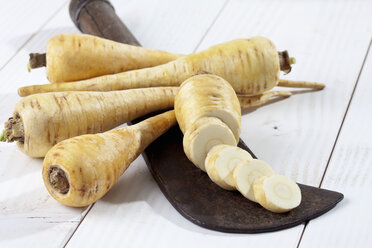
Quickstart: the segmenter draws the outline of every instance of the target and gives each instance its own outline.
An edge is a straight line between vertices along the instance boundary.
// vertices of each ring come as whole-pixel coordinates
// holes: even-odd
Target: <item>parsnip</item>
[[[259,178],[254,181],[253,186],[254,196],[258,203],[265,208],[273,212],[280,213],[286,212],[300,205],[301,201],[301,191],[298,185],[294,181],[283,175],[274,174],[268,177],[267,176],[263,176]]]
[[[52,148],[47,154],[43,163],[43,181],[51,196],[61,203],[69,206],[78,207],[86,206],[93,203],[105,195],[129,166],[151,142],[164,133],[171,127],[176,124],[176,119],[173,111],[167,112],[145,120],[135,125],[122,128],[98,134],[89,134],[76,137],[62,141]]]
[[[248,162],[242,162],[237,165],[234,169],[232,174],[235,187],[244,197],[252,201],[257,202],[254,196],[253,185],[254,181],[262,176],[270,176],[274,174],[274,172],[270,165],[262,160],[254,159]]]
[[[213,148],[208,152],[205,162],[206,171],[213,182],[214,182],[221,187],[227,190],[235,190],[235,185],[233,177],[233,173],[234,169],[239,163],[243,163],[248,164],[253,159],[251,155],[246,151],[238,147],[224,144],[213,146]]]
[[[30,96],[23,99],[15,106],[13,117],[8,120],[5,125],[4,136],[9,142],[16,141],[20,150],[31,157],[43,157],[49,149],[59,142],[65,139],[83,134],[103,132],[111,129],[119,125],[154,111],[173,108],[174,102],[174,98],[178,90],[178,87],[155,87],[157,88],[135,89],[123,91],[101,92],[66,92],[39,94]]]
[[[153,50],[135,46],[128,45],[86,34],[59,34],[49,39],[47,43],[46,54],[30,54],[30,60],[29,62],[30,68],[35,68],[45,66],[48,80],[53,83],[58,82],[66,82],[86,79],[99,76],[160,65],[176,59],[183,55],[179,55],[157,50]]]
[[[178,86],[189,77],[203,71],[220,76],[229,82],[235,90],[237,94],[260,94],[271,89],[280,83],[279,76],[280,70],[287,72],[291,67],[291,60],[285,52],[277,52],[273,43],[269,40],[263,37],[255,37],[248,39],[241,39],[235,40],[214,46],[206,50],[179,58],[166,64],[157,66],[152,68],[147,68],[98,77],[86,80],[67,83],[63,83],[43,85],[38,85],[23,87],[18,90],[18,95],[23,96],[42,92],[75,90],[76,91],[107,91],[134,88],[161,86]],[[304,86],[317,89],[324,88],[323,84],[310,84]],[[292,83],[292,87],[303,87],[303,84],[297,85]]]
[[[218,76],[207,74],[193,76],[182,83],[176,96],[174,105],[177,119],[181,130],[184,134],[196,120],[207,116],[219,118],[223,122],[230,128],[238,143],[241,127],[241,110],[239,101],[233,89],[226,80]]]
[[[222,144],[236,145],[237,143],[236,139],[233,133],[226,124],[219,119],[214,117],[201,117],[196,121],[188,128],[184,134],[183,143],[184,150],[186,155],[191,162],[199,168],[204,171],[206,171],[205,164],[205,160],[207,155],[211,148],[217,145]]]
[[[257,95],[249,96],[238,96],[239,101],[242,108],[258,106],[262,105],[266,103],[271,99],[274,97],[282,97],[286,98],[292,95],[292,93],[287,91],[271,91],[269,92]]]

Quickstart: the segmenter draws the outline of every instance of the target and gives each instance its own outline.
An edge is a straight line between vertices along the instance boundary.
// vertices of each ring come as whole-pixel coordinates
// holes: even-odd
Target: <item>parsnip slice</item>
[[[213,147],[207,155],[205,163],[206,170],[211,180],[221,187],[227,190],[234,190],[235,186],[233,178],[232,173],[236,165],[242,162],[248,163],[253,159],[251,155],[246,151],[236,146],[222,144]]]
[[[234,184],[236,188],[243,196],[252,201],[257,202],[254,196],[253,188],[252,186],[255,180],[263,176],[270,176],[274,174],[274,172],[270,165],[263,161],[258,159],[254,159],[246,163],[247,162],[242,162],[237,165],[233,171],[232,175],[233,175]]]
[[[217,118],[213,117],[203,117],[198,120],[185,132],[183,142],[184,149],[185,153],[191,162],[199,168],[204,171],[206,171],[205,166],[205,159],[210,149],[216,145],[223,144],[235,145],[236,147],[237,142],[232,132],[227,125]]]
[[[272,212],[281,213],[289,211],[294,208],[300,205],[301,201],[301,191],[298,185],[292,180],[286,176],[282,175],[275,174],[268,177],[267,176],[263,176],[259,178],[254,181],[253,186],[254,195],[258,203],[265,208]]]

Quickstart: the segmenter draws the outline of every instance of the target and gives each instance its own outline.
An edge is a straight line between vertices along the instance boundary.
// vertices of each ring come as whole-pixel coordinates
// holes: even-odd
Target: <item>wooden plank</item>
[[[372,124],[371,107],[372,77],[371,73],[372,67],[372,50],[370,50],[350,106],[332,156],[322,184],[322,188],[331,188],[343,192],[345,196],[345,200],[333,211],[327,214],[324,218],[320,218],[310,222],[306,228],[299,247],[369,247],[372,243],[372,237],[370,231],[372,224],[372,216],[370,208],[372,201],[372,195],[371,191],[372,185]]]
[[[57,247],[63,244],[76,227],[87,210],[64,207],[50,197],[43,184],[41,172],[42,159],[32,159],[21,153],[15,144],[4,143],[0,142],[1,161],[0,172],[0,247],[9,247],[31,246],[38,247]],[[69,20],[67,3],[65,4],[59,13],[30,39],[5,66],[0,72],[1,83],[0,88],[0,121],[4,122],[12,113],[14,106],[20,99],[17,94],[17,88],[25,84],[42,83],[47,83],[45,76],[45,69],[38,69],[28,73],[26,66],[29,52],[44,52],[46,41],[52,36],[61,32],[79,32]],[[14,33],[9,34],[9,39],[18,40],[20,36],[28,34],[26,30],[20,27],[24,23],[18,23],[19,27],[13,27]],[[51,14],[54,10],[55,3],[50,6],[45,4],[43,11]],[[30,16],[30,21],[27,25],[36,27],[37,21],[32,19],[33,14],[27,13],[26,16]],[[44,16],[44,22],[49,17]]]
[[[124,1],[114,0],[112,2],[117,14],[141,44],[144,47],[169,51],[175,53],[190,53],[194,50],[198,43],[205,34],[219,12],[224,6],[226,0],[210,1],[199,1],[195,0],[189,1],[172,1],[168,0],[154,1],[147,0],[137,1]]]
[[[2,157],[0,169],[0,247],[17,247],[27,245],[31,245],[39,247],[53,247],[65,244],[87,212],[87,208],[71,208],[63,206],[50,197],[43,184],[41,176],[42,159],[30,159],[18,150],[15,144],[0,143],[0,153]],[[208,2],[200,4],[185,1],[177,4],[172,1],[163,1],[156,5],[149,1],[138,2],[134,1],[113,1],[113,5],[117,8],[118,12],[124,10],[131,14],[124,13],[131,22],[131,28],[136,36],[138,31],[145,32],[151,30],[157,30],[160,32],[151,31],[152,36],[148,37],[147,43],[152,45],[151,41],[157,41],[151,48],[161,49],[162,42],[174,45],[173,40],[165,41],[163,37],[170,36],[179,38],[178,46],[174,46],[174,51],[191,52],[211,24],[214,18],[223,5],[224,1],[220,0],[212,4]],[[51,36],[63,32],[78,32],[69,19],[67,4],[53,20],[34,36],[0,72],[0,77],[4,83],[0,84],[0,121],[4,122],[11,114],[16,103],[20,100],[16,92],[18,87],[38,83],[48,83],[45,77],[45,69],[36,69],[28,73],[26,67],[29,52],[44,52],[46,42]],[[182,32],[175,32],[170,35],[166,33],[171,30],[162,28],[173,23],[183,28]],[[151,14],[154,10],[158,10],[159,15],[165,18],[160,18]],[[174,9],[173,14],[165,15],[169,7]],[[105,221],[110,222],[115,216],[105,216]],[[202,11],[204,15],[202,19],[197,17]],[[154,18],[163,20],[162,22],[154,21]],[[152,8],[143,8],[144,4]],[[137,19],[141,19],[141,24],[137,23]]]
[[[242,119],[242,138],[257,156],[269,162],[277,172],[286,174],[300,182],[318,187],[335,140],[368,46],[372,27],[370,20],[371,2],[329,1],[318,3],[302,1],[298,2],[288,1],[284,2],[270,1],[231,1],[202,43],[198,50],[206,48],[213,44],[237,38],[248,37],[259,35],[267,37],[273,40],[279,50],[288,49],[290,55],[296,57],[297,63],[290,74],[281,78],[323,82],[327,85],[324,90],[316,92],[306,92],[302,90],[293,90],[294,95],[287,99],[255,109],[247,109]],[[277,87],[276,90],[292,90],[289,88],[281,88]]]
[[[0,42],[0,71],[4,66],[19,50],[28,40],[58,12],[62,9],[60,8],[68,2],[66,1],[49,1],[37,0],[33,1],[23,0],[17,1],[2,1],[2,5],[0,9],[0,25],[1,35]]]
[[[215,43],[241,37],[247,37],[258,35],[269,37],[276,43],[279,49],[288,49],[291,55],[296,57],[298,62],[291,73],[283,78],[325,82],[328,86],[325,90],[318,92],[296,94],[288,99],[256,109],[247,110],[242,122],[242,137],[250,148],[261,158],[269,162],[277,172],[286,174],[300,182],[316,186],[320,183],[337,135],[368,46],[372,29],[370,19],[371,3],[363,2],[358,3],[349,1],[328,1],[320,3],[308,2],[284,2],[264,1],[259,3],[255,2],[230,2],[199,48],[201,50]],[[330,223],[334,220],[339,219],[338,225],[342,225],[343,213],[336,210],[312,222]],[[333,242],[340,238],[336,228],[334,232],[329,230],[328,226],[319,224],[315,227],[317,235],[322,233],[323,241],[327,238],[327,233],[333,233]],[[366,234],[369,230],[365,224],[358,230],[363,237],[364,244],[368,244]],[[321,241],[315,244],[310,242],[319,237],[312,235],[307,238],[309,248],[321,246]],[[354,190],[355,197],[365,198],[366,191],[359,194]],[[344,231],[343,240],[348,238],[346,230],[353,225],[348,226],[344,225]],[[349,219],[355,227],[357,220],[351,219],[353,214],[349,213]],[[324,188],[338,190],[333,185],[327,184]],[[347,198],[337,209],[348,204]],[[326,247],[336,247],[331,241]],[[370,216],[363,224],[371,223]],[[353,241],[357,240],[358,235],[356,230]],[[288,236],[283,232],[283,239],[288,240]],[[289,247],[284,243],[279,242],[280,246]],[[341,247],[346,243],[339,242]],[[332,177],[335,182],[339,179]],[[256,239],[252,236],[252,243]],[[329,219],[330,215],[335,217]]]
[[[280,244],[284,247],[295,247],[297,243],[297,238],[301,234],[302,228],[293,228],[282,231],[270,233],[251,235],[231,234],[212,231],[202,228],[184,219],[172,206],[166,199],[149,173],[142,156],[134,162],[117,183],[104,198],[94,204],[93,208],[85,218],[66,247],[99,246],[117,247],[124,245],[130,247],[205,247],[247,247],[255,242],[255,247],[269,247],[273,244]],[[101,238],[91,238],[97,236]],[[295,237],[286,241],[290,237]]]

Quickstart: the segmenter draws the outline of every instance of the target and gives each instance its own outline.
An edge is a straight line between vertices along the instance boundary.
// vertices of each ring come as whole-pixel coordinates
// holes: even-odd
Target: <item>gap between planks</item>
[[[218,19],[230,0],[225,0],[225,1],[221,8],[217,13],[215,17],[212,21],[208,28],[206,30],[193,50],[193,52],[196,52],[200,45],[203,41],[211,29],[215,24]],[[78,229],[85,218],[89,213],[93,207],[95,203],[91,204],[88,209],[81,219],[76,227],[68,238],[64,245],[62,246],[65,248],[68,244]]]
[[[323,174],[323,175],[320,181],[318,188],[321,188],[322,184],[327,172],[329,164],[331,160],[336,146],[342,129],[352,101],[354,96],[354,94],[358,85],[360,77],[363,72],[364,67],[366,62],[368,58],[368,56],[372,43],[372,38],[371,36],[370,41],[363,60],[362,65],[359,72],[352,92],[342,120],[337,134],[330,154],[325,168]],[[309,221],[305,222],[304,227],[298,242],[297,247],[298,248],[300,247],[303,236],[306,230],[307,224],[308,226]]]
[[[202,36],[200,40],[197,44],[195,48],[193,49],[193,53],[195,53],[200,46],[202,42],[203,42],[205,38],[210,31],[211,29],[215,24],[217,20],[218,19],[230,0],[226,0],[219,11],[217,13],[215,17],[212,21],[210,25],[206,30],[206,32]]]
[[[35,32],[31,34],[29,38],[25,41],[7,61],[0,67],[0,71],[8,65],[15,57],[27,44],[53,19],[64,7],[67,3],[69,1],[65,1],[56,11],[55,10],[52,14]]]
[[[84,220],[85,218],[93,207],[95,203],[94,203],[92,204],[91,204],[83,215],[81,219],[77,225],[76,227],[63,245],[64,248],[66,247],[73,236],[81,224]]]

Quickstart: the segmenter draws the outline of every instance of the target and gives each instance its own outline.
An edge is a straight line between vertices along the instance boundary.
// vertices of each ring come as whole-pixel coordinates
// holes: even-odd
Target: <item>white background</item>
[[[288,49],[291,55],[296,57],[297,63],[290,74],[282,78],[322,82],[328,86],[322,91],[306,91],[289,89],[296,94],[287,99],[244,111],[241,137],[258,157],[270,163],[277,172],[287,175],[301,183],[342,192],[345,196],[344,200],[328,213],[306,224],[278,232],[262,234],[228,234],[207,230],[192,224],[175,211],[162,194],[149,173],[142,157],[136,160],[107,195],[95,204],[86,208],[71,208],[61,205],[48,195],[41,178],[42,159],[31,159],[19,151],[15,144],[0,143],[0,247],[132,247],[337,247],[372,247],[372,215],[371,211],[372,197],[372,109],[372,55],[370,49],[372,30],[372,1],[290,1],[186,0],[182,1],[162,0],[114,0],[113,4],[118,14],[143,46],[178,53],[191,53],[224,41],[260,35],[270,38],[277,46],[278,50]],[[18,101],[17,88],[26,85],[47,83],[44,69],[38,69],[28,73],[26,67],[29,52],[44,52],[46,42],[51,36],[63,32],[78,32],[69,18],[67,1],[18,0],[14,1],[3,1],[0,13],[0,122],[6,121]]]

